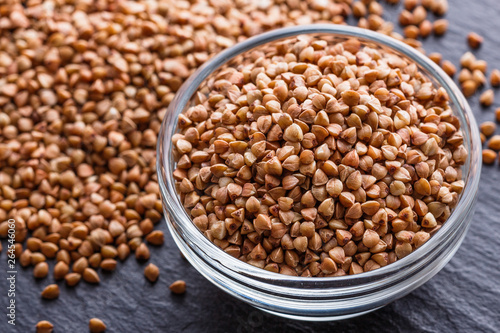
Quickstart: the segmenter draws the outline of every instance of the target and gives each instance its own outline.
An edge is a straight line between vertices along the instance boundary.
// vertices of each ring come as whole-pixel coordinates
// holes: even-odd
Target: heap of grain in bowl
[[[449,217],[464,186],[461,167],[468,158],[459,121],[450,107],[448,95],[444,88],[435,86],[416,64],[389,51],[354,40],[340,41],[325,36],[294,38],[261,47],[238,57],[212,74],[200,87],[191,104],[178,119],[178,132],[173,139],[176,168],[173,174],[181,201],[193,222],[206,237],[228,254],[252,265],[274,272],[290,275],[325,277],[361,273],[385,266],[405,257],[427,242]]]

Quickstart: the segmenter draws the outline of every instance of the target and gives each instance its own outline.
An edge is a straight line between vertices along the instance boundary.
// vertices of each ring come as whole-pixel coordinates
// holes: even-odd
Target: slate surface
[[[144,265],[132,258],[119,265],[115,273],[101,275],[101,284],[95,287],[82,282],[77,288],[68,288],[61,282],[61,296],[56,301],[44,301],[38,295],[51,280],[34,281],[31,270],[18,267],[16,300],[17,317],[15,329],[6,323],[6,304],[7,294],[5,241],[0,256],[0,332],[35,332],[34,327],[39,320],[49,319],[55,326],[55,332],[88,332],[88,318],[99,317],[108,325],[108,332],[316,332],[324,331],[333,332],[498,332],[500,324],[500,271],[498,261],[500,250],[500,216],[500,171],[498,166],[483,167],[477,208],[470,230],[462,246],[448,265],[430,281],[409,295],[371,314],[341,322],[323,323],[310,323],[286,320],[263,313],[227,295],[209,283],[184,260],[169,236],[164,247],[152,249],[150,262],[157,263],[161,272],[159,280],[154,286],[145,280],[143,274]],[[476,31],[486,38],[481,50],[475,52],[479,58],[487,60],[491,68],[500,66],[500,3],[496,0],[450,0],[450,10],[446,17],[451,21],[449,32],[442,38],[429,37],[423,44],[428,52],[439,51],[456,64],[467,48],[465,37],[469,31]],[[477,95],[470,102],[478,121],[492,120],[494,108],[500,106],[500,91],[497,90],[497,104],[487,109],[479,107]],[[168,285],[176,279],[185,279],[188,285],[188,293],[182,297],[170,295]],[[384,5],[386,9],[385,17],[397,23],[398,7]],[[167,232],[165,223],[161,223],[160,228]]]

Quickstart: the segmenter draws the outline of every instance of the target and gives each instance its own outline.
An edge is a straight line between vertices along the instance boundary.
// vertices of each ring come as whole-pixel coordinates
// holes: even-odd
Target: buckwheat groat
[[[460,167],[467,157],[459,122],[448,105],[448,96],[445,89],[433,86],[414,63],[386,51],[362,46],[358,41],[350,40],[340,43],[320,38],[301,38],[277,43],[239,57],[236,61],[220,70],[201,87],[192,106],[179,116],[179,132],[173,140],[177,165],[174,175],[181,199],[193,222],[208,238],[227,253],[252,265],[283,274],[307,276],[332,276],[361,273],[382,267],[406,256],[426,242],[449,217],[464,186]]]

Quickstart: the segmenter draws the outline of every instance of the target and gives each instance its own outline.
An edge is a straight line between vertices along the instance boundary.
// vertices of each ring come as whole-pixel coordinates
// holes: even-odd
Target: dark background
[[[36,322],[47,319],[55,325],[55,332],[88,332],[88,320],[93,317],[101,318],[108,326],[107,332],[318,332],[498,332],[500,324],[500,273],[499,264],[500,242],[500,171],[498,163],[494,166],[484,166],[482,172],[478,202],[471,226],[463,244],[449,264],[429,282],[407,296],[379,310],[364,316],[338,322],[312,323],[287,320],[266,314],[232,298],[205,280],[187,261],[183,260],[171,238],[166,236],[166,244],[158,248],[151,248],[151,262],[160,267],[160,279],[154,284],[148,283],[143,274],[144,264],[138,263],[133,257],[119,264],[115,273],[101,274],[101,284],[96,286],[82,282],[75,288],[69,288],[60,281],[61,296],[52,301],[41,300],[40,293],[52,281],[52,277],[36,282],[32,275],[32,268],[24,269],[18,265],[16,301],[16,327],[7,324],[6,311],[7,288],[6,275],[6,242],[0,255],[0,332],[35,332]],[[474,52],[478,58],[487,60],[490,69],[500,68],[500,2],[496,0],[449,0],[450,9],[446,16],[450,23],[449,31],[445,36],[438,38],[431,36],[424,41],[423,45],[427,52],[438,52],[458,66],[460,56],[467,50],[466,38],[467,32],[474,31],[485,37],[485,42],[479,50]],[[494,109],[500,106],[500,91],[496,89],[497,103],[486,109],[479,106],[479,92],[469,100],[478,123],[494,119]],[[171,295],[168,285],[178,279],[186,280],[188,286],[187,293],[182,296]],[[384,3],[386,20],[396,22],[402,5],[390,6]],[[158,227],[167,234],[165,222]]]

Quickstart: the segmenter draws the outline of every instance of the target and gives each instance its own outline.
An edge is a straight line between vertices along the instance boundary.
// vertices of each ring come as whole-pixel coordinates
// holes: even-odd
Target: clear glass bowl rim
[[[385,278],[396,273],[401,269],[417,263],[455,231],[455,226],[460,224],[462,216],[466,216],[474,204],[478,189],[482,162],[480,137],[478,127],[470,107],[462,93],[450,77],[438,66],[427,57],[406,44],[388,36],[368,30],[349,26],[330,24],[314,24],[289,27],[273,30],[247,39],[217,54],[194,72],[184,83],[178,91],[168,108],[159,133],[157,148],[157,174],[165,209],[175,221],[174,227],[183,235],[182,239],[197,249],[218,262],[219,266],[223,266],[232,271],[263,281],[273,281],[278,284],[299,283],[304,286],[331,285],[331,287],[340,287],[360,285]],[[396,51],[414,61],[447,91],[454,106],[454,111],[459,118],[464,136],[464,143],[469,153],[463,169],[463,176],[466,180],[466,184],[458,204],[447,221],[429,241],[406,257],[379,269],[359,274],[334,277],[304,277],[290,276],[271,272],[255,267],[229,255],[207,239],[195,226],[184,209],[177,194],[173,177],[174,164],[171,158],[172,137],[177,131],[177,118],[203,81],[214,71],[236,56],[264,44],[286,38],[301,35],[323,35],[335,35],[339,37],[358,38],[362,41],[375,43]]]

